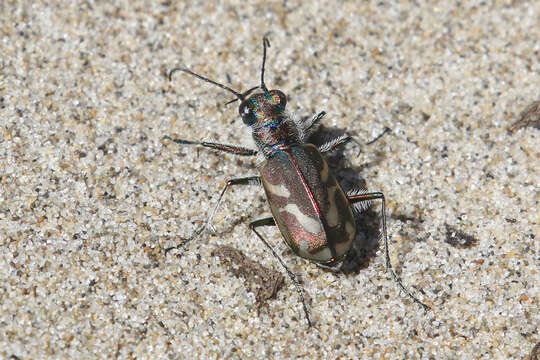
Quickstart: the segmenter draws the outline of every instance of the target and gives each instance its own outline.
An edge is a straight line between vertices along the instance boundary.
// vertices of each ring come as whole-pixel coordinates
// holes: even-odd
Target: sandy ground
[[[199,5],[171,2],[31,2],[1,2],[0,11],[0,359],[132,358],[147,359],[315,359],[353,358],[416,359],[526,359],[539,339],[539,150],[538,114],[529,112],[529,121],[507,131],[527,106],[540,99],[540,3],[523,1],[474,2],[402,3],[346,1],[271,2],[252,5],[239,1],[222,1]],[[253,147],[250,131],[238,118],[237,103],[225,106],[231,94],[179,72],[170,83],[165,74],[180,64],[240,91],[259,84],[263,34],[270,37],[266,78],[269,88],[279,88],[288,95],[288,111],[302,118],[326,110],[321,132],[352,134],[362,145],[351,144],[330,158],[334,171],[348,188],[357,183],[386,194],[391,258],[406,287],[433,309],[427,312],[402,294],[385,270],[383,245],[372,246],[358,272],[336,275],[292,254],[276,229],[265,228],[262,232],[302,282],[315,328],[308,329],[294,285],[287,277],[274,298],[258,301],[260,293],[272,284],[247,273],[254,268],[278,278],[282,268],[246,225],[270,212],[261,188],[247,186],[230,189],[217,213],[212,230],[190,243],[185,251],[165,254],[164,249],[177,244],[200,228],[228,178],[257,175],[258,160],[165,142],[166,134],[193,140],[208,140]],[[246,259],[234,262],[220,251],[225,245],[241,251]],[[376,234],[358,230],[358,244],[376,243]],[[372,145],[363,145],[387,128],[392,130]]]

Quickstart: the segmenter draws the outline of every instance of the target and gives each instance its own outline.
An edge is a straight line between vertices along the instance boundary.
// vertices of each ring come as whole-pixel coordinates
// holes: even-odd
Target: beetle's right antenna
[[[264,82],[264,77],[266,58],[266,50],[270,47],[270,43],[267,37],[265,35],[263,38],[263,59],[261,73],[261,84],[248,90],[243,93],[240,93],[224,85],[203,76],[193,72],[189,69],[180,67],[174,68],[170,71],[168,77],[170,82],[172,80],[172,76],[175,72],[180,71],[187,73],[199,79],[217,86],[234,94],[237,98],[230,101],[225,104],[225,106],[238,100],[242,101],[253,91],[260,87],[264,93],[269,92]]]
[[[242,96],[247,97],[250,93],[259,88],[259,86],[256,86],[248,90],[243,93],[242,92]],[[238,101],[238,99],[234,99],[229,101],[224,105],[228,105],[237,101]]]
[[[234,94],[241,102],[245,99],[245,95],[238,92],[224,85],[195,73],[190,70],[185,68],[178,67],[173,69],[172,69],[169,74],[169,81],[172,81],[172,76],[175,72],[180,71],[185,72],[191,75],[204,81],[215,85]]]
[[[260,86],[263,91],[263,92],[267,93],[268,91],[264,82],[265,63],[266,61],[266,49],[270,47],[270,43],[267,37],[265,35],[263,38],[263,59],[261,73],[261,84]]]

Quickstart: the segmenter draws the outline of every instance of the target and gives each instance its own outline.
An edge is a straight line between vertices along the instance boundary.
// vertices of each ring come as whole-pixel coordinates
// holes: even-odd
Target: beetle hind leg
[[[411,300],[420,305],[425,309],[430,309],[430,307],[419,300],[404,286],[399,276],[395,272],[391,264],[389,255],[388,238],[387,234],[386,217],[385,198],[383,192],[367,192],[363,190],[355,190],[347,192],[347,197],[356,211],[362,211],[370,207],[374,200],[381,200],[382,202],[381,210],[382,232],[382,236],[384,240],[386,269],[390,272],[392,277],[399,287]]]
[[[255,229],[262,226],[275,226],[276,224],[272,217],[269,217],[254,221],[249,224],[250,228],[257,236],[268,248],[272,252],[273,256],[277,258],[287,273],[289,277],[294,284],[299,295],[303,308],[307,322],[309,327],[312,327],[312,323],[309,316],[309,312],[305,300],[304,295],[304,291],[298,280],[296,275],[288,268],[284,261],[277,253],[267,240]]]
[[[165,249],[165,253],[172,251],[170,250],[180,249],[184,247],[191,241],[201,235],[211,223],[219,206],[224,195],[228,188],[234,185],[261,185],[261,181],[259,176],[250,176],[252,177],[237,178],[228,180],[226,185],[222,190],[218,198],[217,202],[212,211],[210,215],[204,223],[193,235],[188,238],[184,239],[182,243],[176,246],[170,247]]]

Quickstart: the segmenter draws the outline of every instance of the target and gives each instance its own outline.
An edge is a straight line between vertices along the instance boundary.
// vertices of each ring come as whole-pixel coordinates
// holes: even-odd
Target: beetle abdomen
[[[338,260],[344,256],[350,247],[355,235],[355,221],[347,198],[341,187],[329,169],[328,165],[316,147],[310,144],[294,146],[287,150],[277,152],[263,163],[260,169],[262,181],[273,216],[286,242],[297,255],[312,261],[320,263],[326,263]]]

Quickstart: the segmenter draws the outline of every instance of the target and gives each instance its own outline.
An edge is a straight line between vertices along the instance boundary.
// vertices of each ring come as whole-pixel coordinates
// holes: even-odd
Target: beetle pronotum
[[[264,160],[259,167],[260,175],[228,180],[206,222],[189,238],[179,245],[166,249],[167,252],[184,246],[202,233],[211,222],[227,189],[234,185],[263,185],[273,216],[251,222],[249,226],[279,261],[297,288],[308,324],[312,325],[304,298],[303,291],[294,273],[290,271],[282,259],[258,231],[257,227],[277,225],[286,243],[296,255],[325,267],[334,267],[340,264],[350,249],[356,234],[355,214],[365,210],[374,199],[382,202],[381,210],[382,232],[385,250],[386,267],[401,289],[416,303],[428,308],[408,291],[392,268],[389,257],[384,194],[380,192],[369,192],[362,190],[344,191],[330,170],[322,154],[331,151],[353,139],[347,135],[342,135],[318,147],[305,141],[326,113],[322,112],[307,121],[293,119],[285,114],[287,98],[280,90],[268,90],[264,82],[266,51],[270,45],[268,39],[264,37],[260,85],[241,93],[184,68],[173,68],[169,74],[169,81],[175,72],[181,71],[226,90],[235,95],[240,102],[239,113],[244,123],[251,127],[252,135],[258,150],[218,143],[166,138],[179,144],[198,145],[216,150],[243,156],[264,155]],[[248,96],[257,89],[261,91]]]

